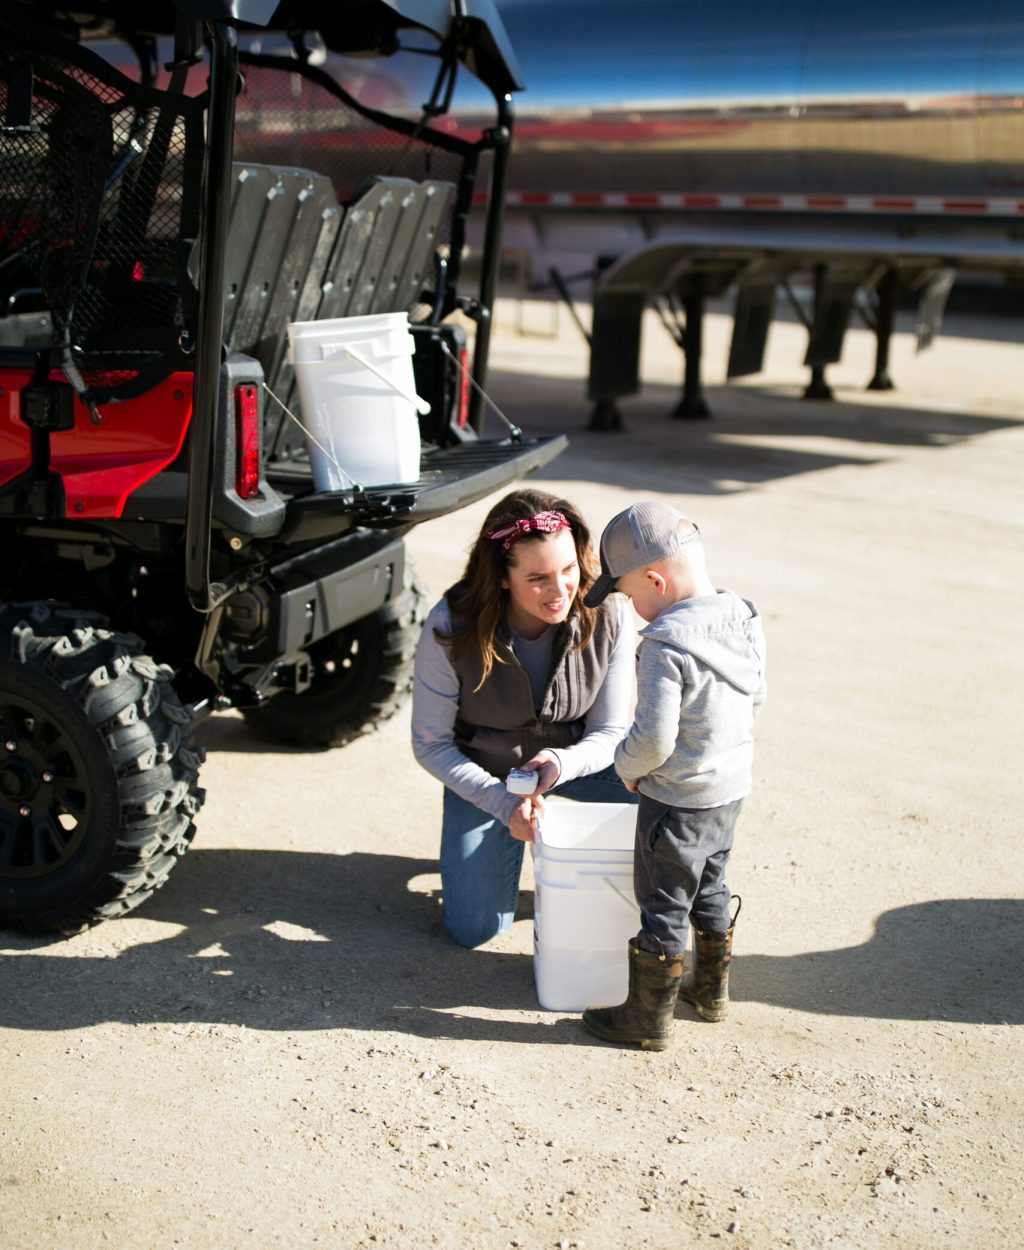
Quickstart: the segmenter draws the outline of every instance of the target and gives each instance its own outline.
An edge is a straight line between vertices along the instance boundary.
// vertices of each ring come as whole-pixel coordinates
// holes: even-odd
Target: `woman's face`
[[[547,627],[565,621],[579,588],[580,574],[574,538],[570,530],[563,528],[534,541],[519,541],[510,551],[510,562],[502,585],[509,592],[508,617],[510,625],[523,637],[539,637]]]

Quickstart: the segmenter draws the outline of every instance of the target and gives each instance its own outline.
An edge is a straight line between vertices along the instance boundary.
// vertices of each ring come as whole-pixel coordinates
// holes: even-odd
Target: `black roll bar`
[[[225,284],[224,266],[231,201],[231,181],[235,108],[238,80],[237,31],[227,22],[211,22],[206,25],[211,38],[210,80],[204,177],[204,209],[199,259],[198,288],[199,293],[186,514],[186,585],[190,603],[198,612],[211,612],[233,588],[210,583],[210,561],[212,518],[212,470],[221,373]]]
[[[489,133],[493,156],[484,235],[475,341],[472,374],[482,388],[485,384],[493,319],[493,309],[500,263],[500,243],[508,180],[509,159],[511,154],[514,112],[511,94],[495,95],[497,107],[497,124]],[[470,400],[469,423],[478,434],[482,424],[482,392],[474,388]]]

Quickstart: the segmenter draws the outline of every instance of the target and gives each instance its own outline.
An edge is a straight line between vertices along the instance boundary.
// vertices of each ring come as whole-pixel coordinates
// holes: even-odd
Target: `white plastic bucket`
[[[532,845],[536,891],[534,909],[534,970],[538,1002],[548,1010],[579,1011],[590,1005],[613,1005],[624,1000],[628,989],[628,941],[639,929],[639,911],[633,892],[633,850],[637,809],[635,805],[582,803],[554,798],[548,799],[538,838]]]
[[[289,358],[294,367],[300,400],[302,422],[310,436],[307,441],[315,490],[336,492],[356,484],[370,486],[415,482],[420,476],[420,437],[417,411],[429,411],[429,405],[416,396],[412,360],[414,342],[405,312],[288,324]]]

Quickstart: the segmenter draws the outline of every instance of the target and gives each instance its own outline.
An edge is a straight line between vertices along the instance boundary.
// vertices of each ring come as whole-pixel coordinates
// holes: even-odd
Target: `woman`
[[[589,531],[579,511],[566,501],[530,488],[510,493],[491,509],[473,546],[463,577],[433,608],[424,627],[416,657],[412,735],[416,761],[444,783],[441,868],[446,928],[460,944],[473,948],[508,928],[514,918],[525,841],[534,840],[545,793],[552,791],[583,801],[634,802],[611,768],[614,749],[629,725],[632,708],[635,629],[626,599],[615,594],[597,609],[586,608],[582,599],[597,575]],[[505,778],[512,767],[538,773],[535,795],[523,799],[506,790]]]

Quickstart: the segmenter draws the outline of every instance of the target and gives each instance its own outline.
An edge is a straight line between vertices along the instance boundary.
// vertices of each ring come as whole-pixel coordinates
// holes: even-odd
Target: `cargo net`
[[[0,110],[6,122],[0,130],[0,308],[50,313],[53,357],[80,396],[92,406],[141,393],[186,362],[187,336],[194,324],[194,291],[185,269],[196,235],[203,118],[196,101],[139,86],[83,47],[43,36],[28,36],[15,24],[0,20]]]
[[[454,291],[464,239],[463,221],[477,154],[472,145],[426,127],[420,131],[410,122],[411,135],[391,126],[383,115],[360,109],[344,90],[290,69],[285,59],[268,66],[245,54],[241,57],[244,88],[237,101],[235,160],[310,170],[330,179],[341,204],[350,204],[373,177],[406,178],[416,182],[431,180],[450,182],[459,189],[445,218],[437,226],[436,245],[447,265],[446,284]],[[427,320],[432,310],[430,304],[416,303],[408,309],[411,322]]]

